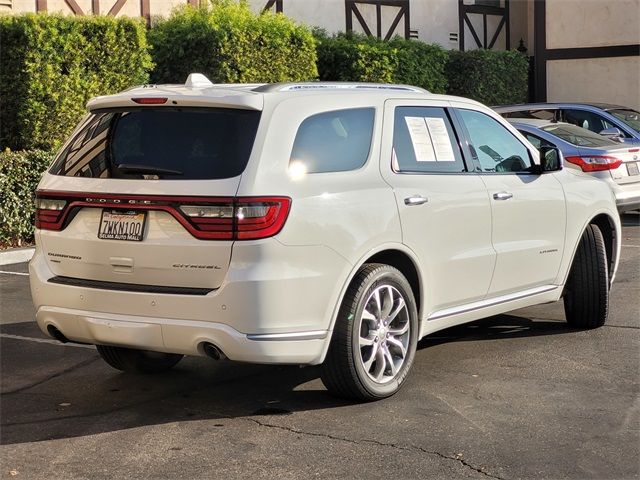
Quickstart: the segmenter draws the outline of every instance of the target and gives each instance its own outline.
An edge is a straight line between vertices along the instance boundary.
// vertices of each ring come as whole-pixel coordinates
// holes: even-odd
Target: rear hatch
[[[234,239],[238,201],[235,197],[241,177],[251,154],[261,114],[259,110],[244,108],[176,107],[145,102],[146,105],[95,109],[65,146],[40,184],[37,196],[37,217],[38,237],[50,268],[59,281],[88,280],[87,285],[100,286],[100,281],[127,284],[134,290],[140,285],[202,289],[214,289],[220,287],[228,268]]]

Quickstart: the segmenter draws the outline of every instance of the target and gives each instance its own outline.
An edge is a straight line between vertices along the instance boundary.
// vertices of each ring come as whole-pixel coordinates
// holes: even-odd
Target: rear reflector
[[[172,215],[190,234],[199,239],[212,240],[246,240],[268,238],[280,232],[287,218],[292,200],[287,197],[193,197],[94,194],[42,191],[37,191],[36,196],[36,228],[50,230],[63,230],[68,222],[80,208],[118,208],[130,210],[148,210],[163,211]]]
[[[136,103],[138,104],[147,105],[153,105],[164,104],[167,102],[168,98],[164,97],[140,97],[138,98],[132,98],[131,100]]]
[[[609,156],[597,156],[573,156],[565,157],[565,160],[580,167],[585,172],[593,172],[598,171],[613,170],[617,168],[622,164],[622,160]]]

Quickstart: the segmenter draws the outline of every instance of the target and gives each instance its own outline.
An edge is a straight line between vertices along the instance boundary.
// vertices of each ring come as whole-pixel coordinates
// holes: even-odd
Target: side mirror
[[[541,173],[547,172],[558,171],[562,170],[562,155],[560,151],[557,147],[547,146],[543,146],[539,148],[540,157],[540,167]]]
[[[605,137],[615,141],[623,142],[623,135],[621,131],[617,128],[615,127],[611,127],[613,128],[608,128],[603,130],[599,132],[599,134]]]

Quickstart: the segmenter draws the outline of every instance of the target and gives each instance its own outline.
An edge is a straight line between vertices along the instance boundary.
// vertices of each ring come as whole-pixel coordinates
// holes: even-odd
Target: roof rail
[[[389,90],[420,93],[431,93],[422,88],[407,85],[393,84],[359,83],[360,82],[312,82],[290,83],[280,83],[268,84],[255,88],[254,91],[259,92],[279,92],[309,90]]]

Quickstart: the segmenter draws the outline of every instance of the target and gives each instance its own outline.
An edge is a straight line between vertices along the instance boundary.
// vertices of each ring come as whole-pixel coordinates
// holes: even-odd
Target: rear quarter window
[[[308,173],[336,172],[354,170],[363,166],[367,160],[370,151],[374,125],[375,108],[355,108],[318,113],[307,118],[301,123],[296,134],[290,158],[290,166],[294,164]]]
[[[261,112],[239,109],[207,108],[144,107],[131,110],[111,110],[94,113],[58,156],[49,173],[56,175],[99,178],[121,178],[190,180],[231,178],[241,174],[245,168],[252,150]]]

